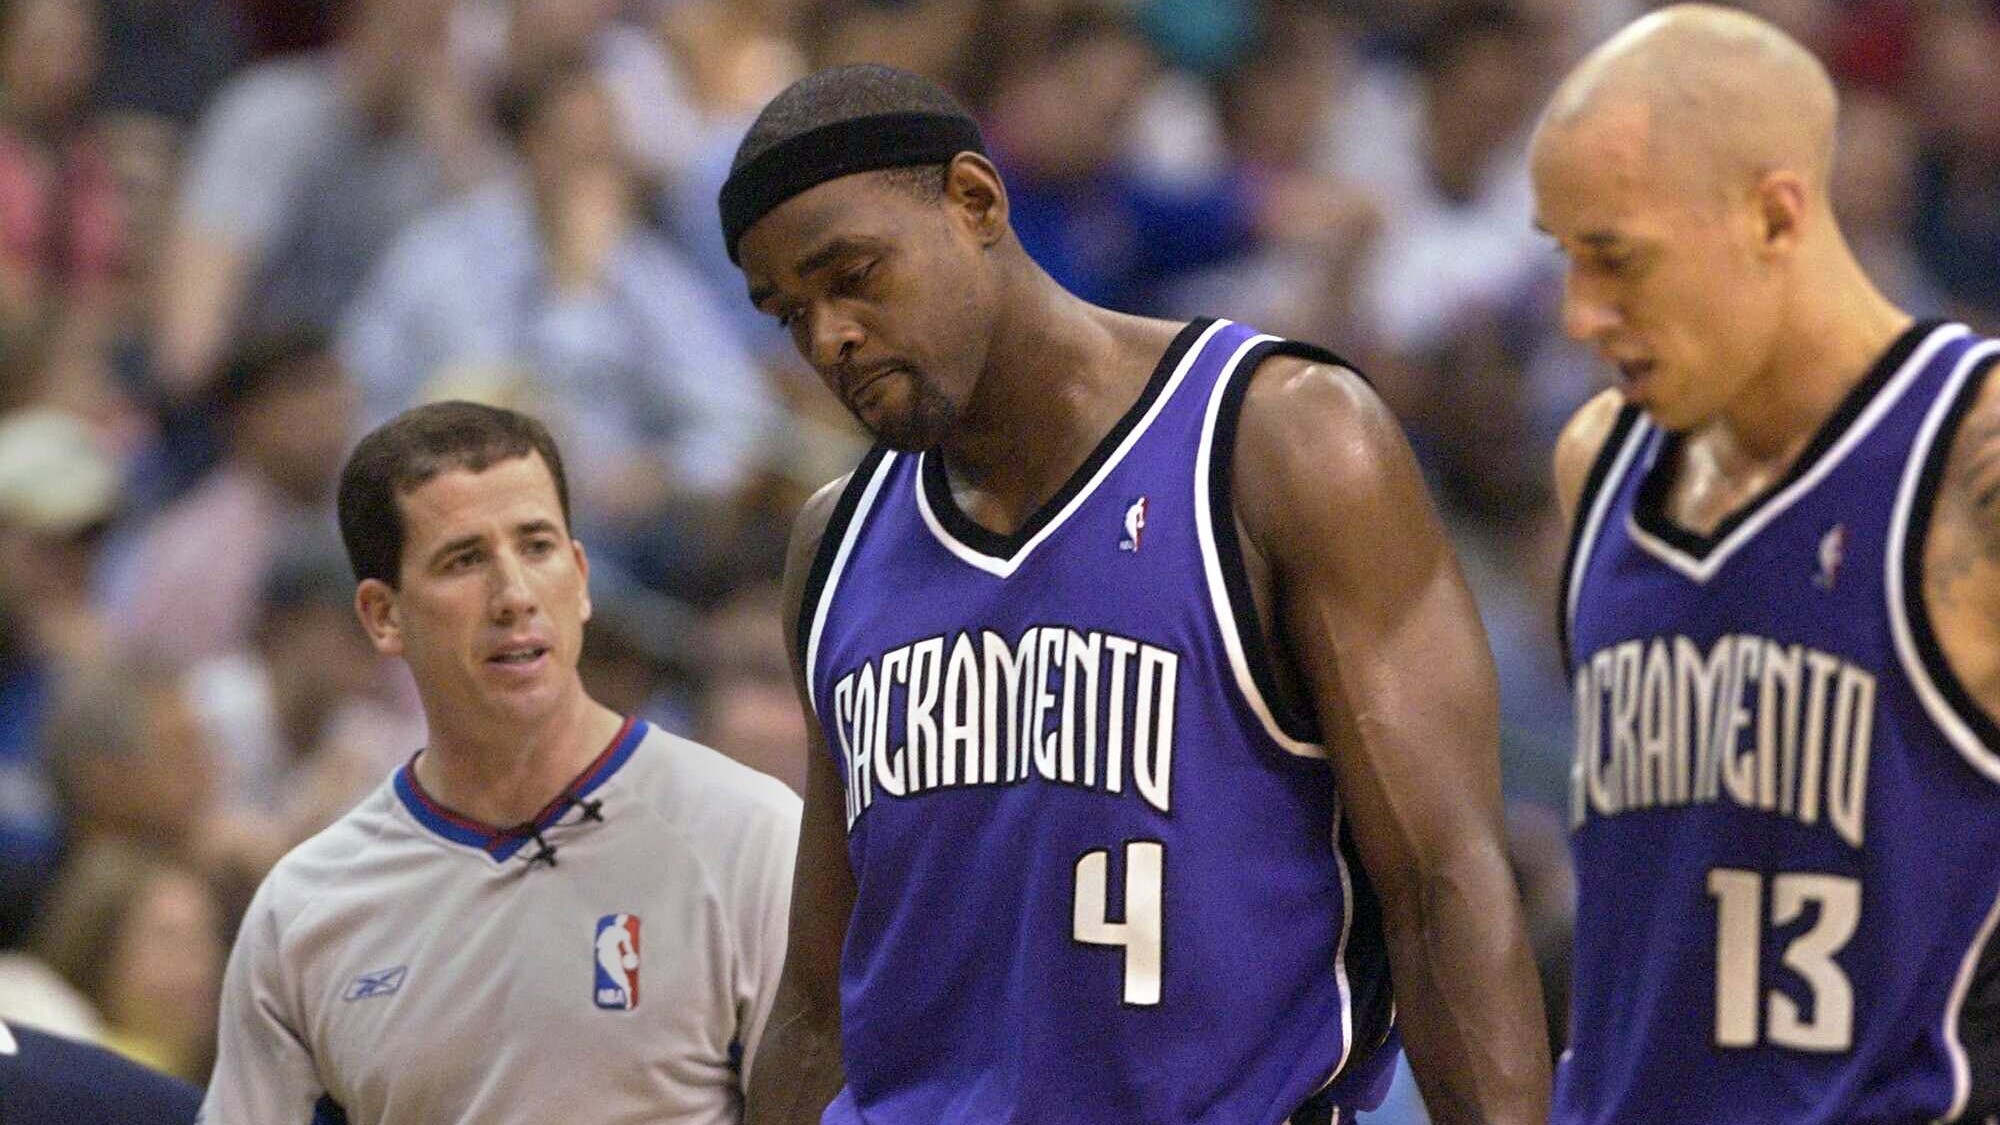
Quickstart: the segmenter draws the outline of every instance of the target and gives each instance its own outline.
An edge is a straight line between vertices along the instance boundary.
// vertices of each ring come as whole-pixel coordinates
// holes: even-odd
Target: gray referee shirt
[[[223,990],[217,1063],[200,1117],[204,1125],[283,1125],[319,1122],[520,1125],[736,1122],[783,961],[800,803],[782,784],[691,742],[634,721],[538,820],[539,835],[493,832],[431,802],[406,765],[346,816],[284,857],[258,891],[235,943]]]

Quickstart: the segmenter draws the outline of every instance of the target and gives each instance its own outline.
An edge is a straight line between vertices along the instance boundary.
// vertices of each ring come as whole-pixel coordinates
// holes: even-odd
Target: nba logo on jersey
[[[597,922],[594,942],[595,974],[594,1000],[597,1007],[608,1010],[629,1010],[635,1008],[639,1000],[640,919],[632,915],[620,913],[603,916]]]
[[[1127,507],[1123,521],[1124,534],[1119,544],[1119,550],[1137,552],[1140,548],[1143,531],[1146,523],[1147,500],[1146,496],[1140,496]]]

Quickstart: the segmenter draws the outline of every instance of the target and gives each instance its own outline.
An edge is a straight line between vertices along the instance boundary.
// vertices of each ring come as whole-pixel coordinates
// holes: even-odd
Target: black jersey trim
[[[1347,821],[1343,815],[1335,831],[1337,859],[1344,873],[1346,930],[1339,953],[1340,971],[1345,980],[1348,1033],[1342,1061],[1319,1088],[1287,1117],[1288,1125],[1342,1121],[1334,1096],[1341,1080],[1364,1069],[1388,1040],[1395,1026],[1392,980],[1379,899],[1366,872]]]
[[[1664,434],[1655,460],[1642,480],[1634,504],[1633,521],[1647,533],[1700,564],[1742,526],[1808,473],[1826,456],[1918,348],[1945,321],[1925,319],[1910,326],[1891,344],[1822,424],[1785,473],[1723,519],[1710,533],[1703,535],[1677,524],[1667,513],[1667,501],[1676,478],[1683,435],[1670,431]]]
[[[1083,491],[1151,409],[1189,349],[1215,321],[1208,317],[1189,322],[1177,333],[1161,357],[1138,397],[1053,495],[1041,505],[1013,533],[1001,534],[976,523],[964,514],[953,494],[940,449],[933,448],[921,455],[921,484],[930,508],[944,532],[968,550],[998,562],[1010,562]]]
[[[1342,1076],[1356,1072],[1386,1043],[1395,1025],[1395,1007],[1381,903],[1364,866],[1348,820],[1342,817],[1337,844],[1349,872],[1350,894],[1346,907],[1350,921],[1344,957],[1352,1016],[1352,1041]]]
[[[1911,639],[1922,668],[1948,706],[1991,754],[2000,755],[2000,726],[1976,701],[1951,666],[1936,635],[1923,593],[1924,547],[1954,439],[1965,418],[1977,400],[1986,380],[2000,362],[2000,353],[1984,357],[1976,363],[1947,410],[1923,462],[1902,545],[1903,588],[1900,592]]]
[[[1982,1121],[2000,1113],[2000,933],[1990,933],[1979,953],[1964,1002],[1956,1023],[1958,1040],[1966,1054],[1969,1080],[1967,1107],[1961,1118]]]
[[[1572,595],[1577,579],[1577,567],[1587,564],[1589,547],[1585,540],[1593,531],[1595,508],[1632,431],[1644,415],[1638,406],[1627,402],[1621,406],[1610,432],[1594,458],[1577,503],[1556,593],[1557,636],[1561,661],[1567,675],[1572,672],[1570,622]]]
[[[1995,916],[2000,916],[2000,899],[1996,901],[1968,957],[1970,973],[1964,982],[1965,990],[1951,1028],[1967,1065],[1966,1101],[1960,1112],[1948,1120],[1983,1122],[2000,1113],[2000,932],[1994,929]]]
[[[883,460],[890,452],[887,446],[879,444],[870,449],[850,476],[838,499],[818,544],[806,580],[796,625],[794,657],[805,671],[808,683],[814,671],[808,661],[817,611],[848,529],[863,496]]]
[[[1235,443],[1242,408],[1259,365],[1273,355],[1288,355],[1353,371],[1367,381],[1351,364],[1328,350],[1301,342],[1276,339],[1253,345],[1240,356],[1217,405],[1210,451],[1208,493],[1213,545],[1228,604],[1226,608],[1234,620],[1242,653],[1253,683],[1279,730],[1293,741],[1319,743],[1320,733],[1316,719],[1279,688],[1274,655],[1262,627],[1239,541],[1232,491]]]

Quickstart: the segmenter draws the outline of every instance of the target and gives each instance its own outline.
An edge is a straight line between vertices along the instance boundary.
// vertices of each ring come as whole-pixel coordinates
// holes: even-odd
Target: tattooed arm
[[[1988,369],[1984,384],[1953,439],[1924,549],[1923,592],[1931,623],[1953,671],[1987,715],[2000,722],[2000,366]]]

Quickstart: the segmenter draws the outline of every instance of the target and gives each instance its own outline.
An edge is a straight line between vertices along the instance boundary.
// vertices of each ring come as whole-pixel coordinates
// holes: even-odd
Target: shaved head
[[[1553,97],[1537,129],[1536,147],[1610,130],[1642,150],[1636,154],[1654,169],[1677,168],[1697,178],[1684,186],[1724,194],[1750,187],[1771,171],[1794,171],[1823,203],[1833,158],[1836,94],[1830,75],[1811,53],[1773,25],[1742,12],[1703,3],[1669,6],[1638,20],[1598,47],[1567,77]]]

